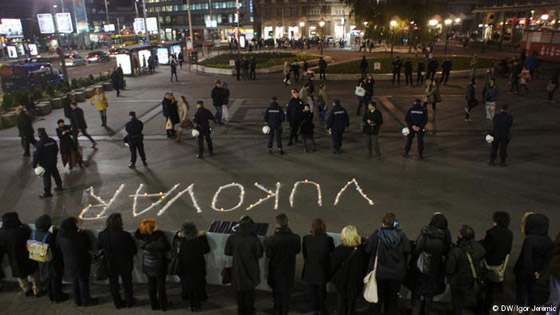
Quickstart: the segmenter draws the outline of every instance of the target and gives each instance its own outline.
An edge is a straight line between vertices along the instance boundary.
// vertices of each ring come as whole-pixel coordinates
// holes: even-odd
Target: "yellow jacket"
[[[99,93],[101,94],[94,94],[90,100],[90,104],[92,105],[96,105],[97,110],[100,111],[106,110],[108,107],[108,101],[104,93]]]

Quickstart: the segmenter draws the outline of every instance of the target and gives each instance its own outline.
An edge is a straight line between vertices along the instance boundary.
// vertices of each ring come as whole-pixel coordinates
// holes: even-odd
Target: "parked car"
[[[123,53],[123,49],[119,48],[113,48],[108,51],[108,53],[109,57],[116,58],[116,55],[121,54]]]
[[[36,57],[27,58],[25,59],[25,63],[51,63],[55,58],[44,57],[38,56],[34,56]]]
[[[101,62],[105,62],[110,60],[110,58],[108,54],[102,51],[94,51],[89,53],[88,53],[86,57],[88,63],[94,63]]]
[[[86,65],[86,61],[84,58],[77,54],[69,54],[65,55],[65,65],[68,67],[73,67],[77,66]]]

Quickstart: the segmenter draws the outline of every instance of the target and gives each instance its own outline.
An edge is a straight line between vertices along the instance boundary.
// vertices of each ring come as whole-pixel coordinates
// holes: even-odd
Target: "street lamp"
[[[452,23],[453,21],[450,19],[446,19],[444,22],[444,23],[446,27],[446,35],[444,51],[444,55],[448,54],[447,53],[448,42],[449,36],[449,27]]]
[[[300,37],[303,38],[304,30],[303,32],[304,25],[305,27],[305,23],[306,22],[302,21],[300,23],[299,21],[300,33]]]
[[[435,27],[437,26],[438,22],[438,20],[434,19],[432,19],[428,21],[428,23],[431,28],[432,34],[431,51],[433,52],[434,43],[435,39]]]
[[[325,26],[325,22],[322,17],[320,21],[319,20],[320,32],[320,54],[322,57],[323,53],[323,27]]]
[[[399,23],[395,20],[391,20],[390,23],[390,30],[391,52],[391,57],[393,56],[394,42],[394,29],[397,25]]]

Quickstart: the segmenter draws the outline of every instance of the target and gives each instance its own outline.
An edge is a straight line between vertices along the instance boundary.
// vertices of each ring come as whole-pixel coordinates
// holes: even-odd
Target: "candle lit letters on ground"
[[[133,199],[132,210],[133,217],[137,217],[149,211],[162,205],[157,214],[159,216],[163,215],[178,199],[188,192],[193,205],[197,212],[201,214],[202,210],[195,196],[195,183],[191,184],[185,189],[180,191],[170,199],[169,197],[180,187],[180,183],[173,186],[167,192],[151,193],[143,192],[146,185],[140,184],[134,194],[128,196]],[[245,198],[245,189],[243,185],[238,183],[233,182],[219,187],[213,196],[211,204],[212,209],[219,212],[226,212],[233,211],[239,208],[243,205]],[[105,214],[125,187],[125,184],[121,184],[108,202],[96,194],[93,187],[86,189],[86,198],[92,198],[96,200],[98,204],[89,204],[79,213],[79,218],[85,220],[97,220],[107,218]],[[246,209],[248,211],[262,204],[268,200],[274,198],[273,210],[277,210],[279,206],[279,202],[281,183],[277,182],[273,191],[255,181],[254,186],[268,195],[249,205]],[[238,196],[239,200],[237,204],[229,208],[218,207],[219,197],[221,192],[230,188],[238,188],[240,192]],[[337,206],[343,194],[349,187],[353,185],[357,192],[367,201],[370,206],[374,206],[374,201],[365,194],[355,178],[347,182],[345,186],[340,189],[335,198],[333,205]],[[299,185],[304,184],[309,184],[315,186],[317,193],[317,200],[318,206],[322,207],[322,193],[320,184],[306,179],[302,181],[296,181],[293,186],[289,198],[290,206],[294,208],[294,198]],[[145,198],[152,201],[150,205],[142,210],[138,211],[138,198]],[[88,213],[95,208],[101,208],[100,212],[96,214]]]

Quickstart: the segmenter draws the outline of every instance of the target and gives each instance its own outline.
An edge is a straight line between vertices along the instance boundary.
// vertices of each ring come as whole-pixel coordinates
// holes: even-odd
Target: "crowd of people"
[[[431,314],[434,298],[450,288],[452,314],[461,315],[470,300],[475,302],[476,314],[489,314],[493,304],[509,302],[504,296],[504,282],[510,272],[509,263],[513,240],[509,212],[496,211],[492,217],[493,225],[480,240],[476,240],[474,228],[462,224],[454,243],[445,214],[436,212],[414,241],[408,239],[394,213],[386,213],[381,220],[381,226],[365,239],[353,225],[344,226],[340,234],[340,245],[336,246],[333,237],[328,236],[325,222],[321,218],[313,220],[310,233],[302,238],[290,229],[289,220],[285,213],[276,216],[274,233],[262,240],[254,233],[254,221],[245,215],[234,228],[225,245],[223,255],[232,257],[232,265],[222,271],[222,282],[230,284],[236,296],[239,314],[255,314],[255,289],[260,283],[259,260],[264,257],[268,264],[267,283],[272,290],[274,314],[288,314],[295,280],[297,254],[303,254],[304,264],[301,278],[308,286],[310,311],[314,314],[329,314],[327,307],[327,283],[333,283],[337,298],[336,314],[343,315],[355,314],[357,301],[362,295],[368,300],[371,285],[375,285],[377,300],[371,307],[374,314],[400,314],[403,286],[410,292],[412,314]],[[73,216],[65,219],[56,227],[48,215],[37,217],[34,231],[20,221],[16,212],[2,214],[2,226],[0,230],[0,257],[7,255],[12,272],[26,296],[41,296],[47,293],[50,300],[58,304],[69,298],[62,285],[63,276],[72,281],[72,298],[76,306],[91,306],[100,302],[90,295],[90,278],[108,279],[111,296],[116,309],[136,306],[132,277],[133,257],[141,253],[141,269],[148,281],[148,289],[151,308],[165,311],[171,307],[166,288],[166,275],[178,276],[181,284],[181,298],[189,301],[191,311],[198,311],[208,297],[206,290],[206,264],[204,255],[212,251],[205,232],[201,231],[191,222],[185,222],[170,242],[151,217],[142,220],[138,229],[132,234],[123,230],[123,221],[120,213],[113,213],[107,219],[105,229],[99,233],[94,246],[89,233],[79,228],[80,221]],[[520,307],[541,305],[560,307],[560,233],[554,241],[548,236],[549,220],[545,215],[529,212],[522,217],[521,228],[524,237],[521,251],[513,269],[516,290],[515,303]],[[536,286],[550,273],[550,298],[538,296]],[[124,300],[121,295],[119,279],[123,286]],[[94,248],[98,250],[94,257],[90,253]]]

